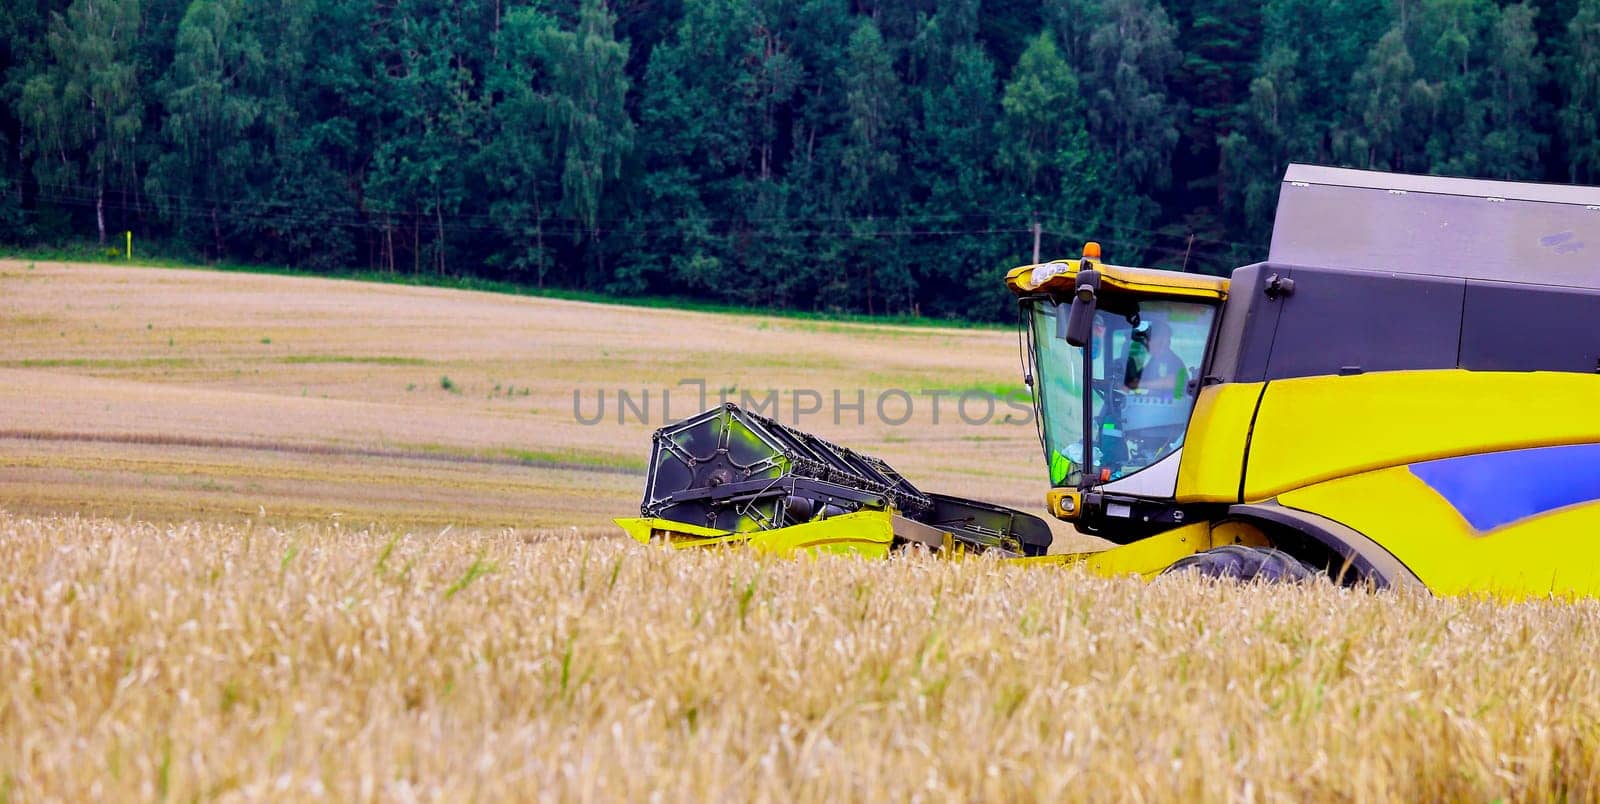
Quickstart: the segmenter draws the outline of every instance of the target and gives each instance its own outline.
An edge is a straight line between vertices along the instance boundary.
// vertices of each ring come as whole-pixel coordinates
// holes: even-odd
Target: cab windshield
[[[1031,304],[1030,333],[1045,452],[1053,486],[1079,486],[1083,471],[1083,404],[1092,403],[1094,432],[1094,470],[1098,483],[1120,479],[1150,466],[1181,448],[1194,401],[1196,381],[1211,331],[1216,308],[1206,304],[1161,300],[1144,300],[1135,309],[1097,309],[1090,344],[1092,378],[1084,383],[1083,352],[1065,341],[1065,304],[1059,306],[1044,299]]]

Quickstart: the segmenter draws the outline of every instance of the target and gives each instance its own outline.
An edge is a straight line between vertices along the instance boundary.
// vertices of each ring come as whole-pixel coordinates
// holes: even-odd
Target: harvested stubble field
[[[341,521],[439,527],[596,528],[637,510],[651,430],[670,418],[699,412],[699,381],[713,405],[725,389],[733,402],[746,393],[759,403],[777,392],[779,418],[793,422],[795,393],[823,396],[823,410],[798,418],[800,426],[885,459],[925,488],[1038,510],[1042,472],[1034,426],[1002,404],[990,418],[979,404],[968,406],[970,425],[945,397],[935,425],[933,392],[1020,388],[1016,337],[1009,331],[866,325],[614,306],[443,289],[264,275],[0,260],[0,502],[15,512],[73,511],[160,521],[262,517],[274,522]],[[649,400],[645,418],[618,408],[618,391]],[[902,396],[891,396],[880,421],[875,400],[888,391],[913,397],[906,422]],[[835,410],[834,391],[847,406],[865,398],[866,410]],[[1083,545],[1064,529],[1063,543]]]
[[[739,552],[672,554],[621,540],[605,519],[635,510],[651,422],[580,424],[571,394],[664,387],[699,377],[714,389],[1001,389],[1016,381],[1011,333],[774,320],[280,277],[0,261],[0,566],[0,801],[126,798],[649,799],[1595,799],[1600,787],[1600,605],[1589,601],[1504,604],[1305,588],[1234,587],[1171,578],[1152,585],[986,561],[775,561]],[[820,416],[801,425],[885,458],[924,487],[1036,509],[1041,473],[1031,426],[933,419],[924,405],[906,426]]]

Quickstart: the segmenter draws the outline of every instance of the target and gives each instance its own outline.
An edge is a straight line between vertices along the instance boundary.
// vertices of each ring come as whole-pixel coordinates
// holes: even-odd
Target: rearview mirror
[[[1093,319],[1096,309],[1099,274],[1094,269],[1078,273],[1073,300],[1065,328],[1065,339],[1071,346],[1082,347],[1088,344],[1092,336]]]

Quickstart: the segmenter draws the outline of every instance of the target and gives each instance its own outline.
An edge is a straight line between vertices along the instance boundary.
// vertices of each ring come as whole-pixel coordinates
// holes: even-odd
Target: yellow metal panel
[[[1153,269],[1118,266],[1092,262],[1093,267],[1100,272],[1102,287],[1126,292],[1218,300],[1225,299],[1229,285],[1226,278]],[[1008,272],[1005,284],[1017,295],[1046,292],[1069,293],[1074,287],[1081,260],[1062,260],[1049,263],[1021,266]],[[1034,275],[1037,268],[1049,268],[1041,280],[1036,282]]]
[[[1152,577],[1171,565],[1176,560],[1211,547],[1210,523],[1198,523],[1177,528],[1133,543],[1094,554],[1085,560],[1084,565],[1096,574],[1108,576],[1135,574],[1145,577]]]
[[[675,549],[687,549],[726,545],[741,545],[787,557],[802,553],[854,554],[874,558],[886,558],[893,541],[892,514],[886,511],[860,511],[819,521],[772,530],[747,533],[734,533],[657,518],[627,518],[613,520],[630,536],[643,544],[659,538]]]
[[[1180,503],[1205,502],[1238,502],[1241,474],[1252,421],[1264,383],[1239,383],[1208,386],[1200,391],[1191,417],[1179,470],[1175,498]]]
[[[785,557],[803,553],[853,554],[871,558],[886,558],[893,541],[893,528],[890,512],[868,510],[837,516],[827,519],[754,534],[748,544],[753,548]]]
[[[1102,266],[1102,286],[1135,293],[1163,294],[1216,300],[1220,301],[1226,298],[1230,280],[1225,278],[1163,270],[1114,266]]]
[[[1588,596],[1600,594],[1600,538],[1600,502],[1571,506],[1482,533],[1473,529],[1452,505],[1402,465],[1324,483],[1282,495],[1278,501],[1287,506],[1316,513],[1358,530],[1390,551],[1433,591],[1444,595],[1480,593],[1509,598],[1537,596]]]
[[[1031,565],[1082,565],[1094,574],[1110,577],[1136,575],[1147,578],[1158,574],[1177,559],[1212,547],[1211,524],[1197,523],[1170,530],[1130,544],[1092,553],[1066,554],[1014,559],[1013,562]]]
[[[1471,453],[1600,441],[1600,375],[1542,372],[1478,372],[1443,370],[1378,373],[1343,377],[1330,376],[1271,381],[1264,392],[1251,437],[1244,497],[1247,502],[1262,501],[1314,483],[1387,467]]]
[[[652,535],[652,529],[650,524],[653,520],[646,518],[618,518],[613,520],[629,537],[641,543],[648,544]]]
[[[675,539],[694,538],[699,539],[728,537],[730,532],[658,518],[620,518],[612,520],[631,537],[642,543],[648,543],[654,538],[666,538]]]

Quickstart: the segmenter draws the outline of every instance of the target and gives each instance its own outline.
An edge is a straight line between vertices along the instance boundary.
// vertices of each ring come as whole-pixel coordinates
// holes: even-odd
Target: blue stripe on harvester
[[[1410,466],[1411,472],[1452,504],[1474,528],[1481,532],[1559,508],[1600,499],[1600,443],[1486,453],[1431,461]]]

